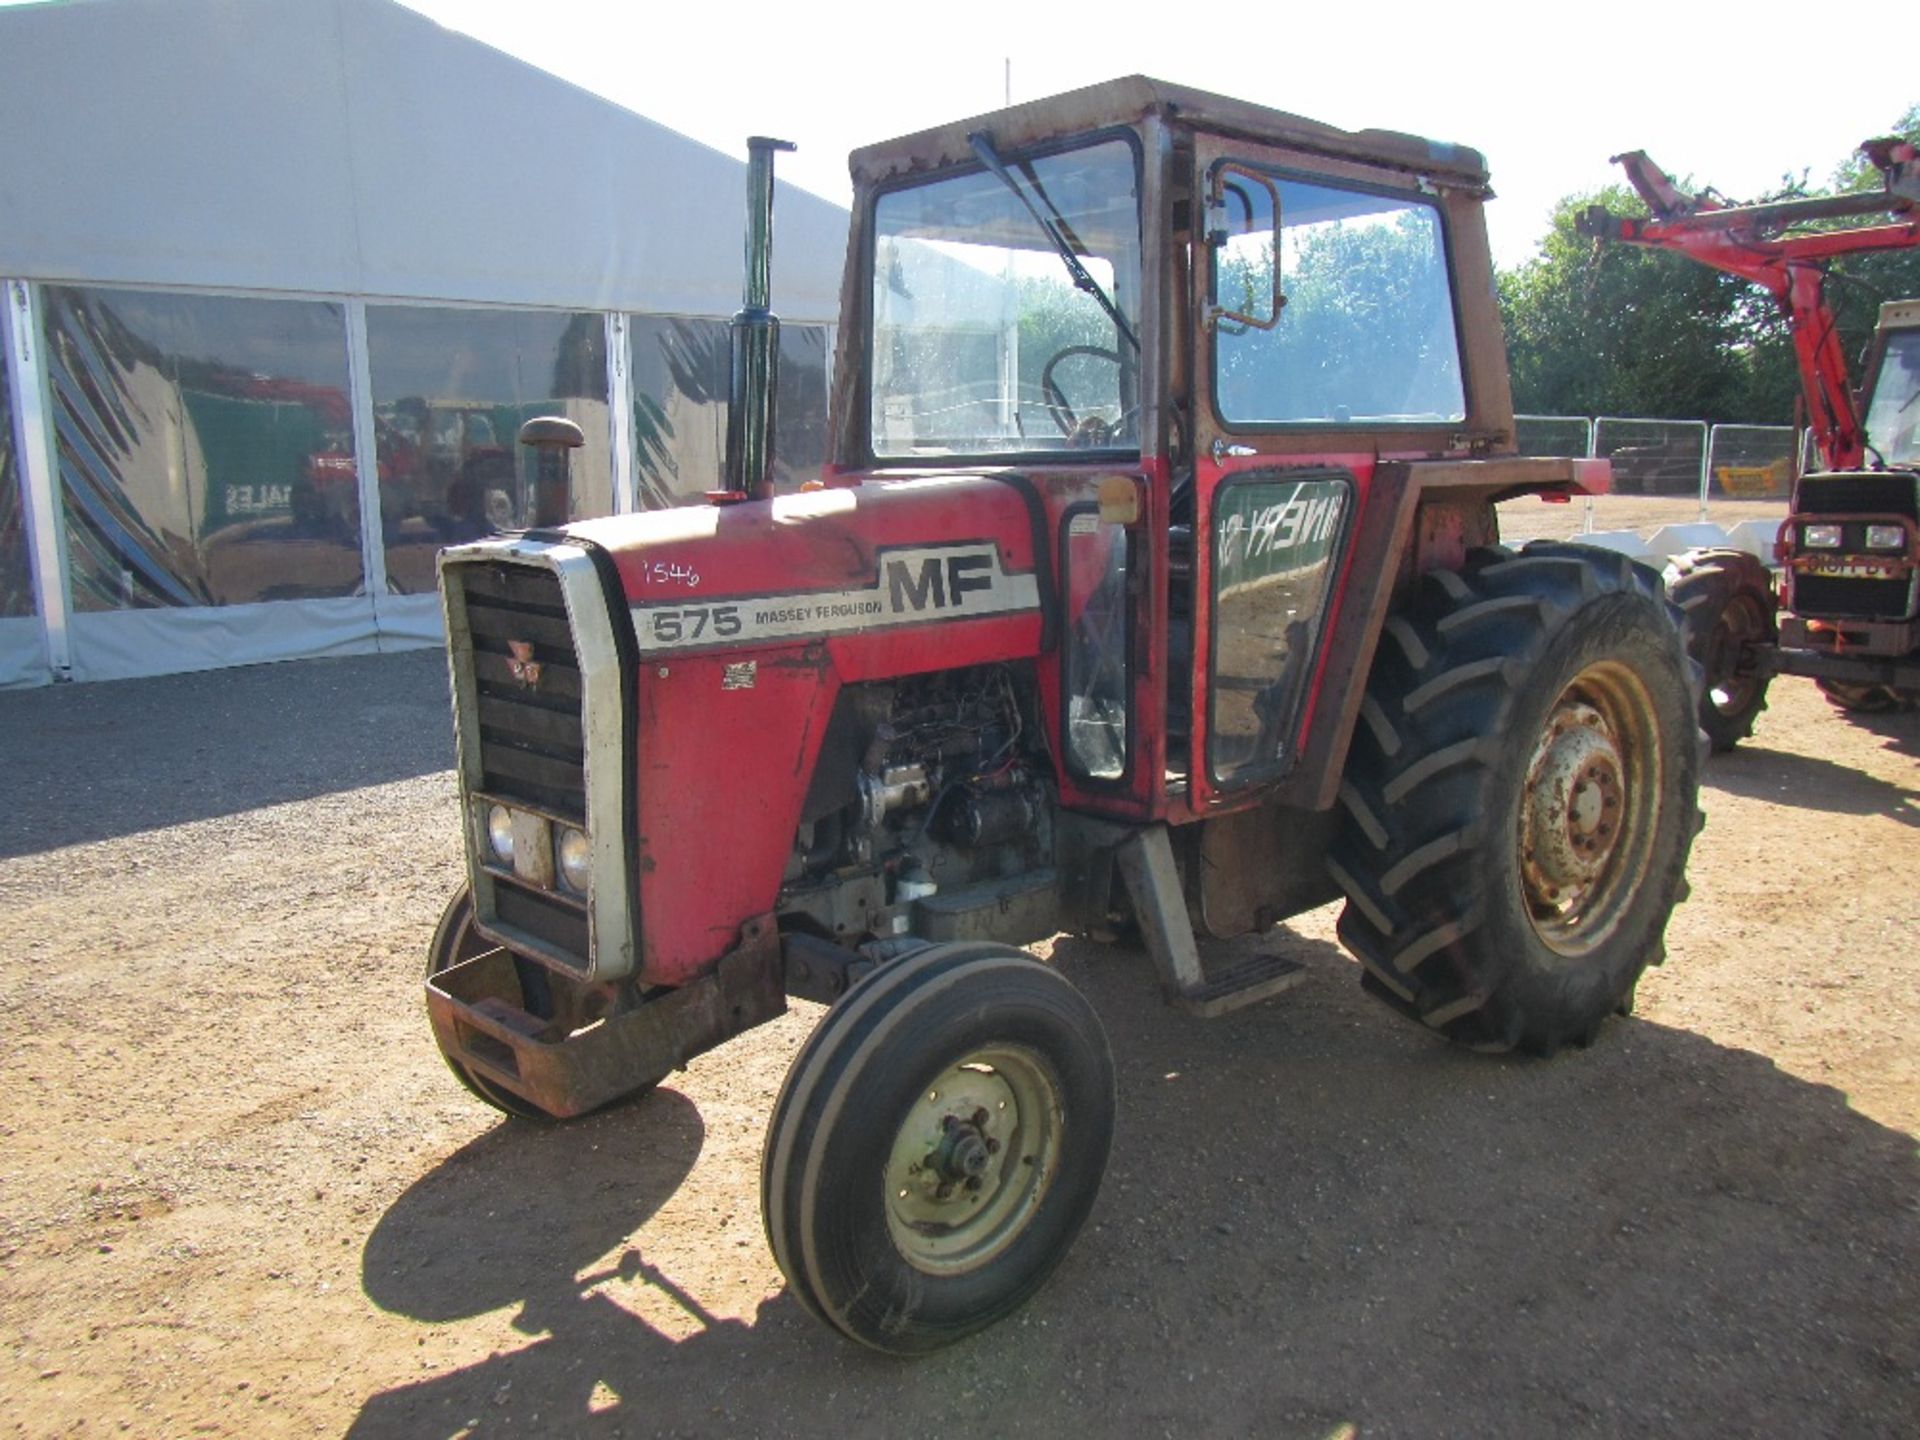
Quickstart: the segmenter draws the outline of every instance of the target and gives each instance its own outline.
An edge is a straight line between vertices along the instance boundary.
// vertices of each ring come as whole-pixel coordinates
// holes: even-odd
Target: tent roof
[[[75,0],[0,12],[0,275],[32,279],[264,289],[726,316],[739,307],[745,164],[386,0]],[[841,208],[783,183],[777,195],[773,305],[789,321],[834,319],[848,216]]]

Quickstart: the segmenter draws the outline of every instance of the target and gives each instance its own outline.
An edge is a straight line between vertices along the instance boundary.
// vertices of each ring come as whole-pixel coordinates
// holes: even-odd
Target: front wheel
[[[850,1337],[884,1352],[927,1352],[979,1330],[1024,1304],[1059,1263],[1092,1207],[1110,1148],[1115,1106],[1112,1061],[1099,1019],[1066,978],[1019,950],[984,942],[930,946],[871,973],[838,1001],[794,1060],[770,1121],[763,1161],[762,1209],[770,1246],[795,1295],[811,1312]]]
[[[1464,571],[1429,573],[1386,627],[1366,694],[1341,796],[1346,814],[1330,863],[1348,899],[1338,932],[1365,967],[1365,986],[1390,1005],[1449,1038],[1478,1049],[1552,1054],[1563,1042],[1589,1043],[1609,1013],[1626,1010],[1643,967],[1660,959],[1666,920],[1685,892],[1684,867],[1698,820],[1700,754],[1696,678],[1657,574],[1616,554],[1574,546],[1534,545],[1522,552],[1474,551]]]
[[[1745,551],[1719,549],[1687,552],[1670,562],[1665,576],[1670,598],[1682,611],[1688,652],[1704,669],[1704,688],[1698,716],[1714,753],[1729,752],[1752,734],[1757,715],[1765,709],[1769,677],[1760,664],[1760,651],[1777,641],[1777,602],[1766,566]]]
[[[460,961],[469,960],[495,947],[475,929],[471,889],[463,885],[446,907],[429,948],[426,970],[428,980]],[[510,1116],[523,1119],[550,1120],[555,1117],[528,1101],[479,1075],[457,1057],[441,1049],[442,1058],[462,1085],[480,1100]]]

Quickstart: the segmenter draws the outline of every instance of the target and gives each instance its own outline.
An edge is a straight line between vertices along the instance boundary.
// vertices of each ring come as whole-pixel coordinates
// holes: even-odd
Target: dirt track
[[[1310,980],[1288,996],[1219,1022],[1189,1021],[1161,1007],[1144,957],[1062,940],[1053,959],[1087,991],[1110,1031],[1119,1071],[1122,1129],[1094,1222],[1041,1298],[1014,1321],[929,1361],[897,1364],[835,1341],[785,1295],[759,1231],[756,1167],[764,1117],[811,1008],[707,1058],[643,1100],[563,1129],[499,1122],[456,1085],[433,1052],[417,997],[423,947],[458,870],[441,658],[421,653],[0,696],[0,933],[0,1433],[176,1435],[717,1434],[1236,1434],[1291,1437],[1572,1434],[1906,1436],[1920,1413],[1920,1024],[1920,715],[1870,723],[1834,716],[1806,682],[1782,681],[1753,746],[1710,764],[1690,902],[1669,929],[1670,962],[1641,986],[1639,1016],[1551,1062],[1493,1061],[1451,1051],[1362,996],[1325,910],[1268,939],[1307,962]]]

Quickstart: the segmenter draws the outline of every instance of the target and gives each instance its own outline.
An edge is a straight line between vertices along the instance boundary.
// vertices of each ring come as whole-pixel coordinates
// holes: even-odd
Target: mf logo
[[[968,593],[993,589],[993,561],[989,554],[976,552],[947,556],[926,556],[915,559],[889,559],[886,564],[886,577],[891,610],[895,613],[965,607]]]

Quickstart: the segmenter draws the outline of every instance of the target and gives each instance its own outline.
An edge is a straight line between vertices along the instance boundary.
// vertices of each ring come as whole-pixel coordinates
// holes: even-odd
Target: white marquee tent
[[[745,165],[384,0],[75,0],[0,11],[0,273],[7,294],[0,444],[0,684],[107,678],[424,642],[438,634],[430,556],[439,543],[523,517],[527,469],[510,433],[530,413],[571,413],[590,437],[576,461],[575,515],[667,502],[713,487],[724,424],[725,318],[738,306]],[[825,368],[847,228],[844,210],[783,184],[776,200],[775,306],[784,320],[781,447],[800,474],[824,443]]]

